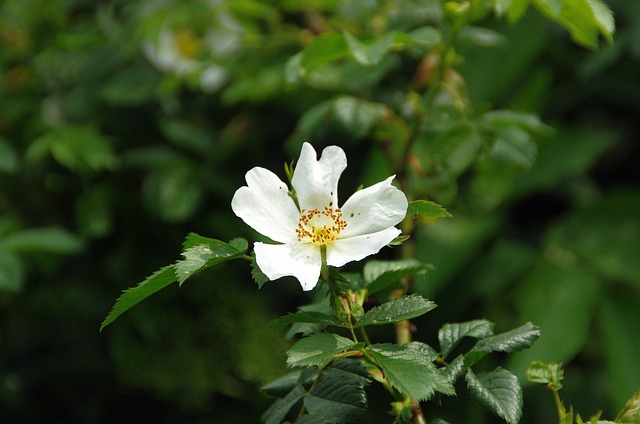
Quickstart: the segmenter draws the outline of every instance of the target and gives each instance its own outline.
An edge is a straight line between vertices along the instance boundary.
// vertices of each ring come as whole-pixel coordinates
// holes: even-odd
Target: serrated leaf
[[[441,352],[444,358],[446,358],[465,336],[480,339],[494,335],[493,331],[495,324],[487,320],[483,319],[460,323],[447,323],[442,326],[438,333],[438,339],[440,344]]]
[[[258,288],[261,288],[266,282],[270,281],[268,277],[261,270],[258,266],[255,260],[255,254],[252,258],[251,263],[251,274],[252,278],[256,283],[258,286]]]
[[[101,324],[100,331],[129,309],[156,292],[177,280],[174,266],[170,265],[162,268],[147,278],[138,285],[124,291],[118,299],[110,312]]]
[[[267,410],[261,417],[261,421],[265,424],[280,424],[284,419],[294,405],[302,399],[304,395],[304,390],[301,385],[296,385],[284,398],[278,399]]]
[[[402,278],[406,276],[411,276],[420,275],[433,268],[431,265],[425,264],[416,259],[406,259],[404,260],[395,260],[389,261],[373,260],[369,261],[364,265],[363,272],[363,277],[365,286],[369,295],[376,293],[392,285],[397,282]]]
[[[553,362],[549,363],[545,363],[541,361],[533,361],[526,370],[526,376],[528,380],[535,383],[546,384],[549,389],[560,390],[563,386],[561,382],[564,377],[564,371],[561,365]]]
[[[320,365],[330,360],[337,354],[359,345],[352,340],[335,334],[323,333],[315,333],[303,338],[294,344],[287,352],[287,365],[292,367],[297,366],[307,366]]]
[[[319,324],[325,326],[333,326],[344,327],[345,325],[340,322],[333,316],[319,312],[309,311],[301,311],[296,313],[283,316],[271,322],[269,326],[280,327],[295,323],[302,323]]]
[[[304,404],[310,417],[315,419],[306,422],[324,422],[334,424],[356,422],[367,410],[367,400],[364,387],[370,381],[363,366],[358,361],[339,361],[325,369],[318,381],[304,400]]]
[[[465,361],[464,355],[460,355],[448,364],[449,365],[444,369],[443,373],[447,378],[449,382],[453,385],[458,378],[464,370]]]
[[[502,418],[509,424],[517,424],[521,418],[523,401],[522,394],[522,389],[516,376],[506,370],[499,367],[493,371],[476,375],[472,370],[468,370],[466,377],[467,386],[472,396],[482,405],[488,410]]]
[[[234,238],[229,241],[228,244],[236,249],[237,251],[242,252],[246,252],[248,249],[248,242],[246,239],[242,238]]]
[[[414,318],[429,312],[437,306],[435,303],[416,294],[415,294],[392,300],[381,305],[374,307],[368,311],[359,319],[355,325],[356,328],[372,325],[384,325]]]
[[[368,348],[391,385],[401,392],[410,396],[417,401],[427,400],[436,392],[450,395],[455,393],[453,387],[444,374],[433,364],[431,355],[418,344],[408,343],[404,345],[384,344],[371,345]]]
[[[491,352],[499,351],[508,353],[521,350],[530,347],[533,343],[540,335],[540,329],[529,322],[522,326],[510,331],[481,339],[473,348],[474,351]]]
[[[397,246],[402,245],[405,241],[409,239],[411,237],[408,235],[400,235],[392,240],[392,241],[388,243],[388,246],[394,247]]]
[[[231,241],[236,245],[225,243],[219,240],[204,237],[191,233],[183,245],[187,248],[181,253],[184,259],[179,261],[175,264],[176,275],[181,285],[186,279],[203,270],[223,262],[241,257],[245,254],[247,246],[246,240],[242,239],[235,239]]]
[[[445,208],[438,204],[434,202],[425,200],[416,200],[409,202],[407,211],[407,215],[419,215],[431,219],[448,218],[453,217]]]

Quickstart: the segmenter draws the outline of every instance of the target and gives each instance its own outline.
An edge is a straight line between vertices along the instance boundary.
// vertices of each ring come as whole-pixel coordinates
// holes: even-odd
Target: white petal
[[[231,204],[233,212],[255,230],[275,241],[285,243],[297,240],[295,232],[300,216],[293,200],[288,194],[288,187],[272,172],[263,168],[257,167],[250,170],[245,176],[248,186],[244,186],[237,190],[232,200]]]
[[[256,261],[261,270],[271,281],[286,276],[293,276],[298,279],[304,291],[312,290],[316,285],[320,275],[321,263],[320,250],[318,246],[300,243],[275,245],[258,242],[254,244],[254,249],[256,256]]]
[[[333,244],[327,246],[327,264],[331,266],[339,267],[349,262],[358,261],[370,255],[377,253],[381,248],[385,246],[401,233],[399,229],[392,227],[375,233],[362,235],[354,237],[336,240]]]
[[[303,143],[300,157],[295,167],[292,184],[296,192],[300,207],[304,209],[323,208],[330,205],[337,207],[338,198],[337,193],[338,179],[347,165],[346,155],[339,146],[328,146],[323,151],[320,160],[317,160],[317,155],[313,147],[308,143]]]
[[[340,238],[347,238],[377,232],[396,225],[405,217],[408,204],[406,197],[403,192],[391,185],[392,177],[355,193],[346,201],[342,208],[343,219],[347,222],[347,227],[340,233]]]

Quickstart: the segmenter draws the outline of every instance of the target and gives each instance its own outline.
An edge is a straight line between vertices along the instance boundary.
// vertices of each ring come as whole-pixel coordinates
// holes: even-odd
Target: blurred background
[[[180,245],[189,231],[225,241],[240,235],[253,242],[258,236],[231,213],[230,200],[249,168],[263,165],[285,178],[282,164],[297,158],[302,141],[310,140],[317,148],[336,143],[345,149],[350,162],[340,186],[343,194],[399,171],[391,156],[394,141],[417,121],[423,125],[415,136],[409,180],[414,197],[433,199],[448,208],[455,218],[419,225],[414,236],[417,256],[437,269],[416,281],[414,289],[440,306],[417,321],[417,339],[437,346],[436,331],[443,323],[488,318],[501,332],[531,321],[541,327],[543,336],[527,352],[484,359],[488,370],[500,364],[521,376],[531,359],[563,362],[567,369],[563,397],[586,418],[601,409],[610,420],[640,384],[640,119],[640,2],[607,0],[616,17],[615,42],[590,50],[576,43],[567,31],[530,8],[515,25],[488,13],[461,32],[455,45],[457,57],[442,78],[446,89],[430,101],[426,117],[416,118],[416,97],[424,94],[438,51],[437,37],[424,27],[440,28],[445,18],[439,1],[274,1],[176,1],[4,0],[0,6],[0,423],[54,422],[255,423],[273,400],[259,392],[260,386],[285,373],[285,352],[291,342],[267,323],[309,301],[293,278],[268,283],[259,290],[245,264],[233,262],[166,289],[132,309],[100,333],[98,327],[121,292],[179,257]],[[413,34],[416,45],[387,51],[367,64],[347,59],[336,64],[331,49],[295,56],[320,33],[346,31],[360,39],[375,39],[392,30]],[[462,396],[425,409],[427,417],[442,417],[454,423],[498,423],[459,390]],[[554,422],[553,400],[542,386],[532,386],[526,385],[523,423]],[[391,422],[383,411],[377,422]]]

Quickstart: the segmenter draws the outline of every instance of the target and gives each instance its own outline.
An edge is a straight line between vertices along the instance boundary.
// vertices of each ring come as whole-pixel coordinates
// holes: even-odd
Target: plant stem
[[[556,407],[558,413],[559,421],[561,423],[566,415],[566,411],[562,402],[560,398],[558,390],[553,390],[553,394]]]

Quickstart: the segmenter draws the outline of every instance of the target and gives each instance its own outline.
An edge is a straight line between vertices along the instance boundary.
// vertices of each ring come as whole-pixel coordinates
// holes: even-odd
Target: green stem
[[[566,415],[566,411],[564,407],[560,398],[558,390],[553,390],[553,394],[556,407],[558,413],[559,421],[560,422],[562,422]]]

